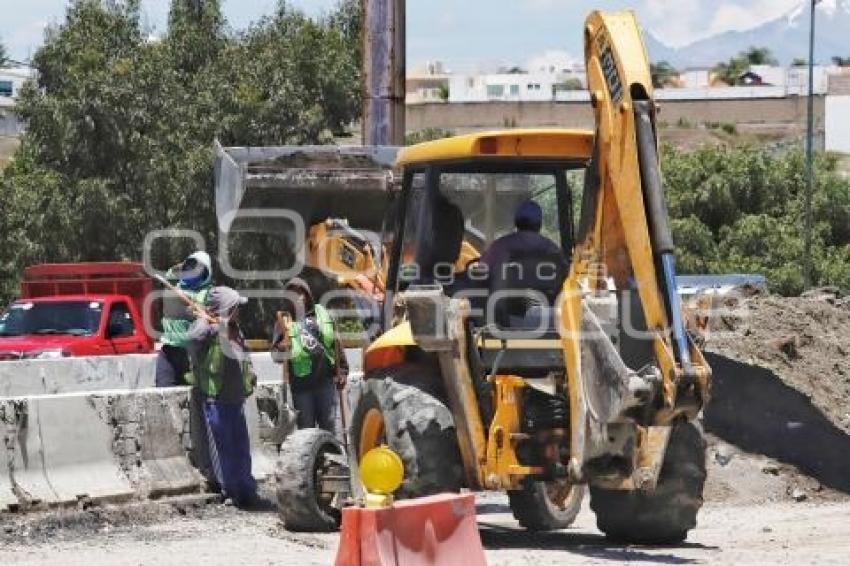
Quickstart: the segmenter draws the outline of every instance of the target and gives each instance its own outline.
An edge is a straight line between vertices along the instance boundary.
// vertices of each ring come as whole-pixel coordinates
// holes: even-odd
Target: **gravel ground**
[[[125,508],[116,518],[100,512],[91,521],[80,520],[80,515],[93,513],[68,512],[63,520],[32,517],[23,522],[9,522],[0,529],[0,564],[60,565],[64,566],[215,565],[293,565],[332,564],[338,539],[336,534],[296,534],[283,531],[274,511],[248,513],[217,504],[192,506],[140,506],[136,520]],[[517,529],[502,495],[479,496],[479,523],[488,561],[491,565],[549,564],[621,564],[625,563],[678,564],[845,564],[850,551],[850,502],[817,503],[778,502],[744,506],[709,503],[701,512],[699,525],[685,544],[672,547],[650,547],[611,545],[595,528],[593,515],[587,508],[581,513],[575,527],[563,532],[533,535]]]

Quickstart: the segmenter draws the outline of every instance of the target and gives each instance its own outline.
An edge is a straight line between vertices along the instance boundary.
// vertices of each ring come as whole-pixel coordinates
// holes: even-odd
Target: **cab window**
[[[135,328],[131,313],[126,303],[114,303],[111,308],[108,321],[107,333],[110,338],[116,338],[133,336],[135,332]]]

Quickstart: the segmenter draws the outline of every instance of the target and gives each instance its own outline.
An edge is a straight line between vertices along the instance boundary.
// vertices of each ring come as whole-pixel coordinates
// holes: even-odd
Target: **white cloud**
[[[644,0],[643,7],[638,10],[645,26],[664,42],[672,46],[680,46],[724,31],[749,29],[786,14],[797,6],[802,0],[721,0],[717,2],[702,0]]]

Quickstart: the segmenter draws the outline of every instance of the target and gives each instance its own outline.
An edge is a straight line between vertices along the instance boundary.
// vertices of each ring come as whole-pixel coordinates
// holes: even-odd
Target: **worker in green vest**
[[[303,279],[296,277],[288,282],[285,289],[292,304],[293,321],[287,329],[289,348],[286,356],[289,367],[290,385],[293,396],[293,403],[298,414],[297,421],[298,428],[320,428],[336,434],[337,430],[337,389],[342,389],[346,384],[347,366],[334,321],[326,309],[314,300],[310,287]],[[273,342],[279,350],[284,342],[280,329],[276,327]]]
[[[252,465],[244,405],[256,385],[256,378],[245,343],[244,336],[237,322],[239,308],[248,301],[232,288],[219,286],[209,292],[208,312],[194,320],[188,331],[189,342],[187,346],[197,387],[204,397],[203,412],[207,433],[209,451],[216,480],[224,495],[240,507],[251,507],[257,504],[256,482],[251,473]]]
[[[162,345],[157,357],[155,368],[155,383],[157,387],[171,387],[191,384],[190,366],[186,348],[189,341],[187,332],[194,318],[191,312],[183,301],[172,294],[166,294],[163,301],[162,334],[160,340]],[[177,288],[200,306],[206,306],[209,292],[212,287],[212,270],[211,257],[205,252],[197,250],[180,263],[169,269],[165,278],[177,282]]]
[[[161,345],[155,364],[155,383],[157,387],[170,387],[192,385],[189,408],[190,414],[191,460],[207,481],[209,489],[216,491],[218,486],[208,448],[208,440],[203,411],[204,396],[193,378],[187,348],[190,342],[188,331],[195,318],[194,314],[184,301],[172,293],[166,293],[163,299],[163,309]],[[165,278],[176,283],[178,289],[200,307],[207,307],[213,282],[212,262],[208,252],[196,251],[167,271]]]

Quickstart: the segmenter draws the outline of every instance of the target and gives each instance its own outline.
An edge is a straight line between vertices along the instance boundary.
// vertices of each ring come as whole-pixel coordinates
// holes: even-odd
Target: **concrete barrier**
[[[101,356],[39,360],[21,360],[0,362],[0,397],[12,397],[106,390],[139,389],[154,386],[154,365],[155,355],[143,355]]]
[[[42,439],[37,413],[31,413],[28,399],[18,399],[8,402],[13,410],[3,417],[6,430],[5,441],[7,449],[8,476],[17,505],[25,507],[35,504],[54,501],[57,497],[47,477]]]
[[[12,465],[12,458],[14,458],[13,439],[7,436],[7,431],[11,432],[15,429],[6,425],[7,415],[9,415],[8,420],[13,421],[14,409],[12,401],[0,401],[0,510],[4,509],[11,505],[17,504],[18,500],[13,491],[13,484],[11,480],[10,473]]]
[[[155,366],[156,354],[97,356],[57,359],[0,361],[0,398],[61,394],[66,393],[121,390],[137,390],[155,387]],[[280,366],[272,361],[270,355],[264,352],[251,353],[253,366],[260,382],[279,382],[281,378]],[[360,372],[360,349],[346,349],[346,355],[352,372]]]
[[[108,391],[0,399],[0,430],[2,437],[0,448],[0,510],[59,504],[70,504],[82,499],[101,500],[120,500],[200,491],[206,486],[203,476],[192,464],[193,441],[190,434],[189,387]],[[279,445],[289,424],[281,422],[279,383],[259,384],[256,393],[246,401],[246,415],[251,443],[255,477],[262,482],[273,473]]]
[[[84,498],[98,499],[130,499],[134,494],[134,489],[126,475],[121,470],[119,459],[113,448],[113,432],[104,407],[96,397],[85,395],[64,395],[33,398],[29,399],[28,416],[31,421],[37,424],[47,480],[55,495],[51,503],[71,503]]]
[[[0,510],[74,503],[80,499],[109,500],[153,497],[204,490],[200,444],[191,432],[190,388],[154,389],[155,355],[127,355],[43,360],[24,360],[0,363]],[[252,354],[259,382],[254,395],[246,401],[245,410],[252,452],[254,476],[262,482],[275,472],[280,444],[294,427],[281,408],[281,370],[265,352]],[[355,383],[361,367],[359,349],[346,350],[352,379]]]

